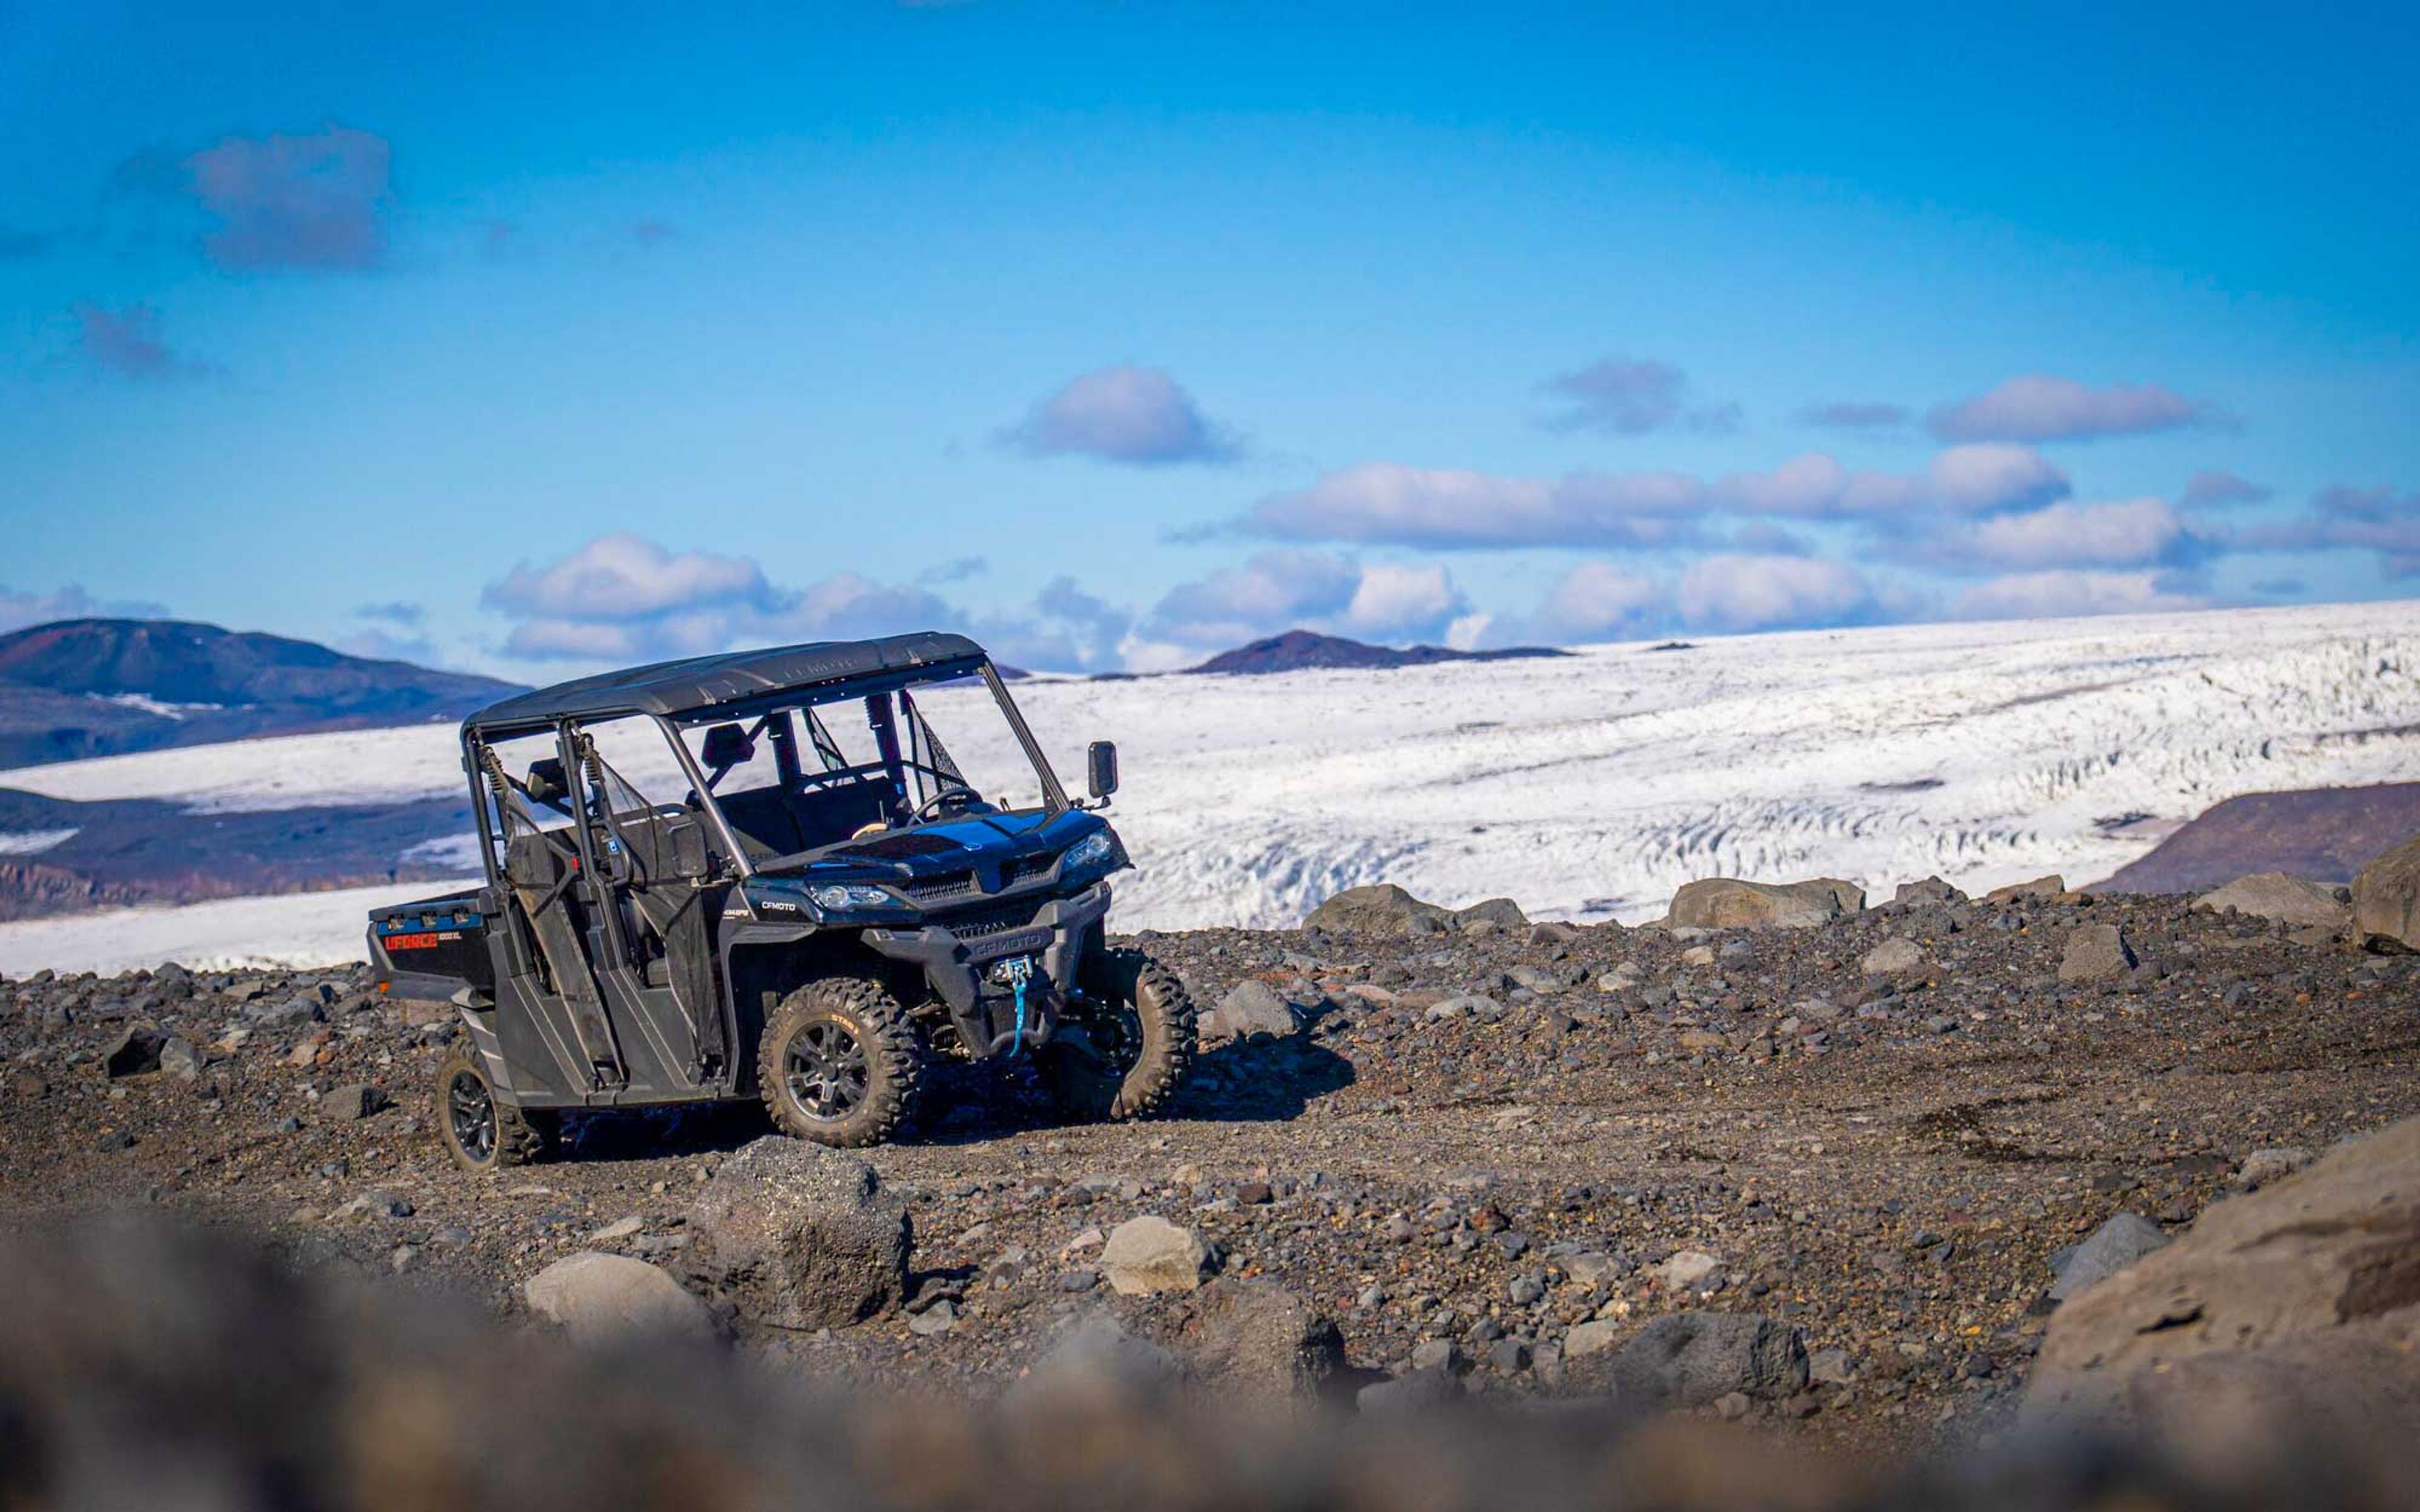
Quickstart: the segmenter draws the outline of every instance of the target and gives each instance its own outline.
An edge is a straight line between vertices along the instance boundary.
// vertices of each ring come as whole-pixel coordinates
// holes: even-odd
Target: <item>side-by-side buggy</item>
[[[1175,977],[1142,954],[1105,945],[1109,874],[1129,865],[1118,837],[1099,813],[1118,781],[1114,747],[1095,742],[1086,752],[1091,804],[1071,801],[983,649],[959,635],[927,633],[709,656],[589,677],[504,700],[472,716],[460,729],[487,881],[476,888],[373,912],[368,949],[381,991],[455,1004],[463,1029],[438,1072],[435,1123],[456,1160],[475,1170],[521,1162],[542,1150],[562,1112],[758,1099],[788,1134],[843,1147],[879,1142],[909,1118],[932,1059],[1032,1060],[1069,1116],[1130,1118],[1162,1105],[1185,1075],[1195,1049],[1194,1011]],[[933,717],[949,725],[968,765],[945,749]]]

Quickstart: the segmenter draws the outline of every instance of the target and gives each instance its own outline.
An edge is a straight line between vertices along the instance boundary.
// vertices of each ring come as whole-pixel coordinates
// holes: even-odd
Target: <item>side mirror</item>
[[[1095,800],[1106,800],[1116,792],[1119,784],[1119,772],[1116,744],[1109,741],[1094,741],[1087,747],[1087,784],[1090,795]]]

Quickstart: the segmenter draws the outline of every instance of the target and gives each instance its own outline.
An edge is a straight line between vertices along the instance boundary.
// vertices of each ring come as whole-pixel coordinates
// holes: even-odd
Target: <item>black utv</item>
[[[984,650],[955,634],[924,633],[700,657],[585,678],[507,699],[469,717],[460,730],[487,879],[484,887],[372,913],[368,949],[381,992],[455,1004],[463,1030],[437,1073],[434,1124],[456,1160],[475,1171],[526,1161],[543,1150],[564,1112],[759,1099],[784,1132],[834,1146],[880,1142],[908,1119],[932,1059],[1032,1060],[1065,1113],[1089,1119],[1135,1118],[1166,1103],[1195,1053],[1195,1012],[1176,977],[1140,953],[1105,946],[1109,874],[1130,865],[1118,836],[1098,814],[1118,783],[1115,747],[1097,741],[1086,752],[1091,803],[1071,802]],[[932,715],[953,729],[969,768],[945,749]]]

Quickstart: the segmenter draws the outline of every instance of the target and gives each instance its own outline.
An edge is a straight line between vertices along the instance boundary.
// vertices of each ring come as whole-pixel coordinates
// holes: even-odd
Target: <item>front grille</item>
[[[1029,879],[1047,873],[1057,862],[1056,853],[1044,853],[1039,855],[1017,858],[1010,863],[1003,872],[1003,885],[1012,887]]]
[[[936,903],[971,894],[975,891],[975,874],[970,870],[937,874],[911,880],[902,885],[901,888],[911,901],[921,904]]]
[[[960,939],[977,939],[1025,927],[1032,922],[1041,905],[1036,901],[1027,900],[968,911],[938,921]]]

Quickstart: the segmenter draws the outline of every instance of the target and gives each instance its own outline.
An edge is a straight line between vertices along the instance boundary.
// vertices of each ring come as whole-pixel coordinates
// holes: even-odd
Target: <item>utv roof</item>
[[[465,732],[543,726],[564,719],[636,714],[675,716],[770,693],[983,657],[983,648],[964,636],[927,631],[867,640],[817,642],[676,660],[577,679],[508,698],[474,712],[464,720]]]

